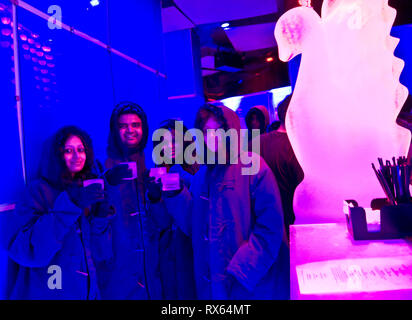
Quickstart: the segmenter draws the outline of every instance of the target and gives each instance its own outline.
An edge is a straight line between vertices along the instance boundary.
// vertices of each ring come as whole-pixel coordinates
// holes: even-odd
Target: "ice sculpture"
[[[385,196],[371,168],[371,162],[377,163],[377,158],[390,159],[394,156],[406,156],[410,142],[410,132],[396,124],[396,118],[409,92],[398,80],[405,63],[393,55],[399,39],[389,36],[397,11],[390,7],[387,0],[324,0],[321,17],[311,8],[303,7],[293,8],[280,17],[275,29],[275,36],[278,46],[280,59],[286,62],[302,52],[302,57],[296,85],[286,119],[286,127],[294,150],[306,176],[295,192],[294,207],[297,223],[344,222],[342,207],[344,199],[356,199],[362,207],[370,207],[371,199]]]

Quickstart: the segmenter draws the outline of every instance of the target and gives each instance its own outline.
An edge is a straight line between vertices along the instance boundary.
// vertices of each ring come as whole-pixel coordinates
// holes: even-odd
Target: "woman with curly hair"
[[[3,239],[10,259],[11,273],[8,280],[8,299],[99,299],[99,292],[96,271],[98,264],[108,262],[112,257],[110,237],[109,217],[114,214],[114,208],[110,203],[108,192],[98,183],[93,183],[83,188],[83,185],[86,180],[99,178],[100,174],[95,162],[91,139],[87,133],[74,126],[67,126],[60,129],[53,137],[42,159],[39,172],[40,178],[29,185],[21,202],[16,206],[16,210],[8,217],[7,229],[3,233]]]

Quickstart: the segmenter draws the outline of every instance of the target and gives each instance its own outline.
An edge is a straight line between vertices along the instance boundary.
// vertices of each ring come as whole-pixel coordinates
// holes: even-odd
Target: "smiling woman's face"
[[[72,175],[73,175],[81,171],[84,167],[86,159],[86,153],[85,148],[80,138],[76,136],[71,136],[65,141],[64,152],[64,160],[67,168]]]

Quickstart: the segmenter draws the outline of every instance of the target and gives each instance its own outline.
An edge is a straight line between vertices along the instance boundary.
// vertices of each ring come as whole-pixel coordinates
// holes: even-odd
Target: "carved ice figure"
[[[344,222],[342,207],[344,199],[356,199],[361,206],[370,207],[371,199],[385,196],[371,167],[372,162],[377,163],[377,158],[390,159],[394,156],[406,156],[410,142],[410,132],[396,124],[396,118],[409,92],[398,80],[405,63],[393,55],[399,40],[390,36],[390,31],[396,15],[396,10],[388,6],[388,0],[325,0],[322,9],[322,19],[312,8],[302,7],[294,8],[282,15],[275,28],[275,36],[278,46],[280,59],[286,62],[302,52],[302,57],[296,85],[286,119],[286,127],[296,156],[304,171],[305,177],[295,192],[294,207],[297,223]]]

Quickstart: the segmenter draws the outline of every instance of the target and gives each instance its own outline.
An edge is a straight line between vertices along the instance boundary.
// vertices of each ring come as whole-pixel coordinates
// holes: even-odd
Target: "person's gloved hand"
[[[151,202],[156,202],[160,201],[162,193],[162,184],[160,179],[155,180],[157,179],[154,177],[150,177],[149,174],[149,170],[147,170],[144,175],[144,184],[146,188],[148,197]]]
[[[93,214],[95,217],[104,218],[112,216],[115,214],[115,209],[113,205],[111,205],[107,199],[104,199],[103,201],[96,203],[96,205],[93,211]]]
[[[125,181],[122,179],[132,177],[133,174],[131,168],[130,170],[127,164],[119,164],[108,170],[105,174],[105,176],[109,184],[115,186],[120,184]]]
[[[178,190],[164,191],[163,192],[164,196],[168,198],[170,198],[176,196],[183,190],[184,186],[184,181],[181,177],[180,180],[180,185]]]
[[[105,196],[105,192],[101,188],[101,184],[95,183],[85,187],[81,187],[76,185],[72,185],[67,188],[67,192],[70,198],[76,206],[82,209],[86,208],[93,204],[98,202],[104,200]]]

